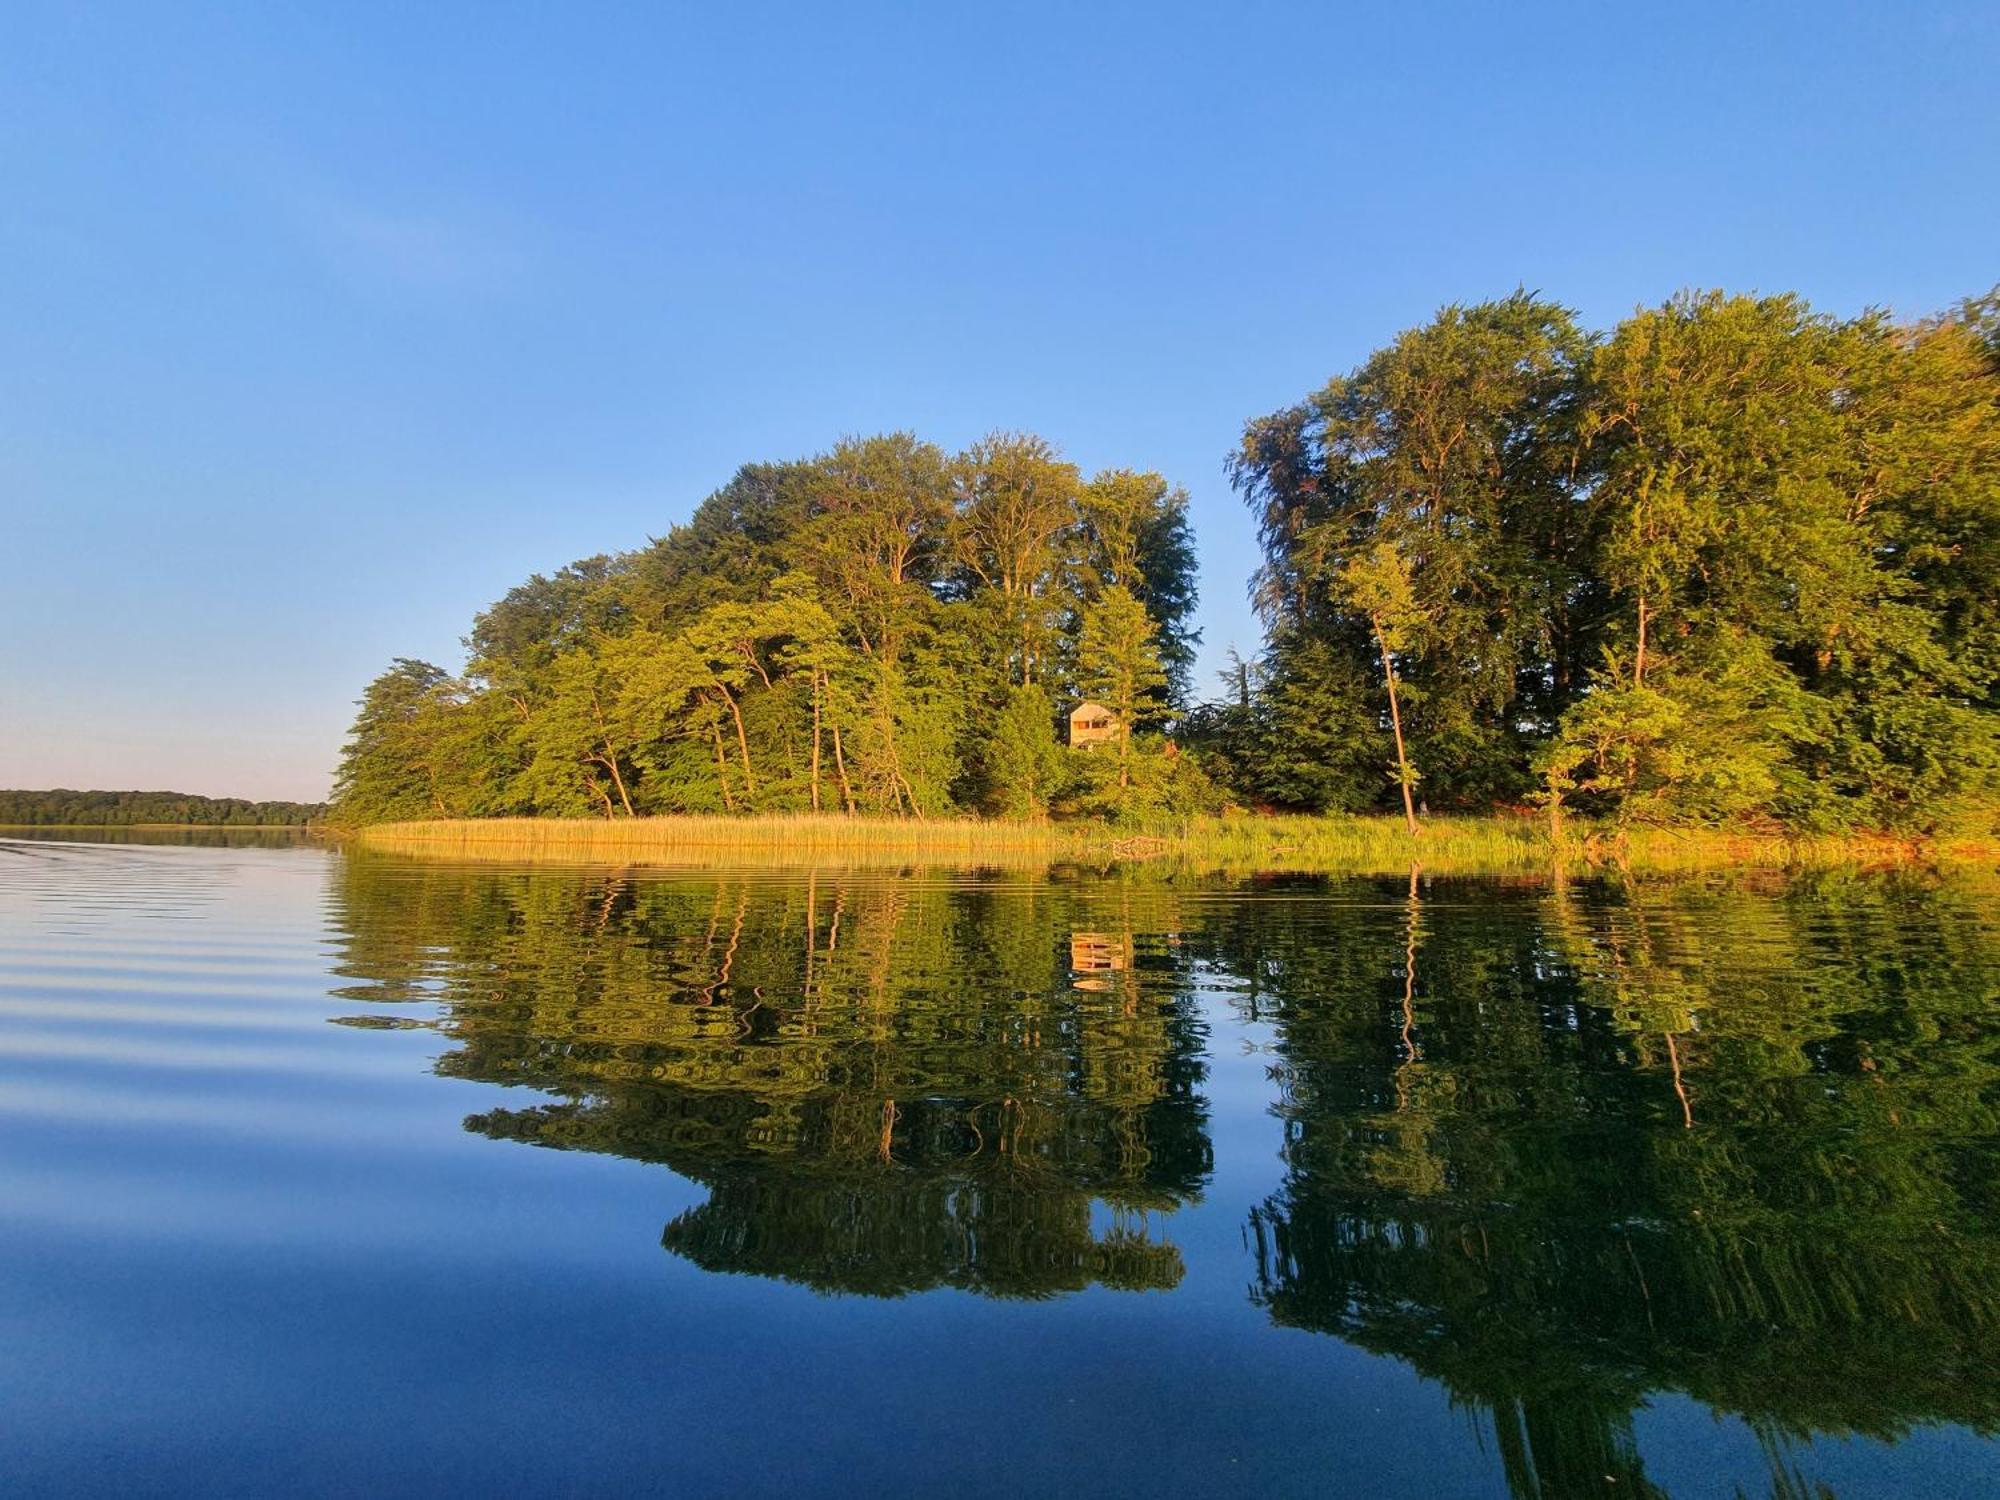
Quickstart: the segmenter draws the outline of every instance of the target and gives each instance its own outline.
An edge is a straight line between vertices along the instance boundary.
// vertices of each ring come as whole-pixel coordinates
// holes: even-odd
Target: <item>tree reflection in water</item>
[[[660,1162],[710,1188],[709,1201],[666,1226],[664,1245],[706,1268],[777,1276],[825,1290],[894,1295],[947,1285],[1012,1297],[1041,1297],[1097,1284],[1136,1289],[1174,1287],[1182,1276],[1181,1252],[1158,1235],[1156,1219],[1198,1194],[1209,1170],[1199,1033],[1174,948],[1152,937],[1177,928],[1169,891],[1128,892],[1107,906],[1088,885],[853,877],[640,879],[374,868],[357,861],[348,879],[349,973],[376,981],[354,995],[389,999],[440,977],[454,1049],[438,1065],[449,1076],[536,1086],[565,1102],[472,1116],[468,1128],[496,1137]],[[1137,956],[1118,984],[1081,986],[1071,967],[1071,934],[1083,912],[1141,925],[1122,939]]]
[[[2000,1246],[1991,1151],[2000,1107],[1993,1013],[1994,924],[1977,896],[1900,881],[1818,880],[1760,892],[1722,881],[1553,890],[1515,906],[1512,921],[1438,909],[1479,898],[1460,886],[1407,898],[1403,930],[1418,937],[1394,967],[1340,918],[1221,933],[1214,958],[1262,976],[1254,1005],[1278,1028],[1285,1181],[1251,1216],[1255,1295],[1282,1324],[1329,1332],[1403,1359],[1491,1413],[1496,1440],[1515,1494],[1649,1493],[1631,1422],[1650,1392],[1674,1389],[1748,1421],[1767,1448],[1776,1492],[1794,1485],[1787,1445],[1822,1432],[1895,1439],[1916,1423],[1954,1421],[1990,1434],[2000,1419]]]
[[[1633,1423],[1651,1393],[1676,1391],[1747,1420],[1767,1449],[1773,1493],[1800,1491],[1794,1444],[1817,1433],[1896,1438],[1918,1423],[2000,1427],[2000,1232],[1993,1147],[2000,1128],[1992,886],[1910,877],[1591,883],[1185,879],[1145,874],[962,877],[638,875],[498,871],[350,860],[335,913],[352,999],[440,1001],[449,1076],[536,1087],[555,1102],[473,1115],[467,1127],[493,1137],[660,1162],[708,1187],[707,1201],[666,1225],[664,1245],[700,1266],[882,1296],[952,1286],[1004,1297],[1043,1297],[1088,1287],[1172,1289],[1184,1260],[1164,1230],[1210,1179],[1203,991],[1225,989],[1240,1021],[1270,1028],[1281,1181],[1249,1214],[1251,1295],[1278,1324],[1329,1333],[1408,1363],[1484,1413],[1516,1494],[1651,1493]]]

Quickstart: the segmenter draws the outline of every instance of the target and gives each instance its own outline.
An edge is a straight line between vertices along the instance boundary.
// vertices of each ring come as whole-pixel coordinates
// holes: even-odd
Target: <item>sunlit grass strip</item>
[[[1555,841],[1541,818],[1497,816],[1427,818],[1414,841],[1398,817],[1250,818],[1216,820],[1190,825],[1176,852],[1229,867],[1284,869],[1407,870],[1413,862],[1434,873],[1501,873],[1548,870],[1557,866],[1653,871],[1890,865],[1991,858],[1992,848],[1976,843],[1950,844],[1866,835],[1812,837],[1703,828],[1634,828],[1623,831],[1572,819]]]
[[[1090,843],[1079,825],[963,820],[918,821],[813,815],[769,815],[752,817],[678,816],[612,820],[540,819],[447,820],[385,824],[360,830],[355,838],[362,847],[384,852],[529,863],[748,863],[790,865],[837,863],[1048,863]]]
[[[1832,867],[1991,860],[1995,851],[1983,842],[1933,843],[1865,836],[1804,838],[1709,829],[1635,829],[1622,833],[1576,821],[1566,826],[1559,851],[1540,819],[1496,816],[1429,819],[1414,841],[1399,818],[1246,816],[1198,819],[1134,831],[1081,822],[1037,823],[972,820],[918,821],[813,815],[773,815],[756,817],[677,816],[613,820],[515,819],[412,822],[367,827],[354,837],[362,847],[387,853],[517,863],[812,866],[823,865],[1039,866],[1059,862],[1105,863],[1151,858],[1216,870],[1324,870],[1363,873],[1407,871],[1414,862],[1433,873],[1526,873],[1558,866],[1665,872],[1737,868]]]

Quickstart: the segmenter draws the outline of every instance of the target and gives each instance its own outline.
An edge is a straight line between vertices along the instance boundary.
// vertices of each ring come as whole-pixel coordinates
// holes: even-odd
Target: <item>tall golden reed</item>
[[[1925,843],[1875,837],[1806,838],[1708,829],[1632,829],[1623,833],[1572,822],[1557,848],[1539,819],[1503,817],[1434,818],[1413,841],[1399,818],[1251,816],[1201,819],[1132,833],[1092,823],[874,819],[802,814],[747,817],[675,816],[629,819],[537,819],[447,820],[377,825],[350,835],[358,847],[387,853],[513,863],[808,866],[815,865],[1036,866],[1062,862],[1107,863],[1160,859],[1210,869],[1402,872],[1415,863],[1434,873],[1517,873],[1547,870],[1554,864],[1656,871],[1956,862],[1992,858],[1984,844]]]

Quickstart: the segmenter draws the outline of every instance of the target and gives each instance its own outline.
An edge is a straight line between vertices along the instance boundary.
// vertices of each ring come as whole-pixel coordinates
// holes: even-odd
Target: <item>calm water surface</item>
[[[1343,1493],[1376,1496],[2000,1494],[2000,924],[1989,877],[1539,883],[1094,875],[529,871],[347,858],[323,849],[0,840],[0,1468],[7,1493]]]

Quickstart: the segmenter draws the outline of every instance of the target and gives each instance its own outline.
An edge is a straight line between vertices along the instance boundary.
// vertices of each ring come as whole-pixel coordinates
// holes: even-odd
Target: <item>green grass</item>
[[[1540,819],[1497,816],[1428,819],[1414,841],[1398,818],[1250,816],[1207,818],[1134,832],[1090,823],[1028,823],[973,820],[916,821],[815,815],[769,815],[753,817],[677,816],[621,820],[545,819],[448,820],[377,825],[352,835],[362,848],[407,855],[520,863],[711,865],[998,865],[1028,867],[1058,862],[1170,861],[1208,869],[1403,872],[1415,863],[1434,873],[1526,873],[1566,867],[1614,867],[1650,871],[1911,864],[1991,859],[1994,851],[1982,842],[1935,843],[1867,836],[1807,838],[1707,829],[1634,829],[1623,835],[1576,821],[1567,825],[1558,850]]]

